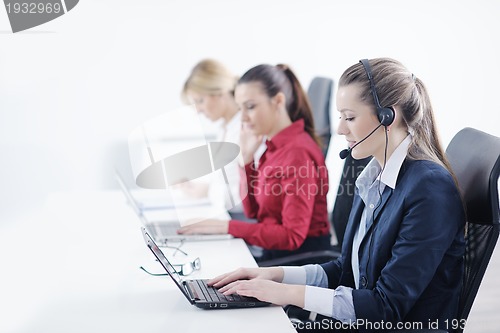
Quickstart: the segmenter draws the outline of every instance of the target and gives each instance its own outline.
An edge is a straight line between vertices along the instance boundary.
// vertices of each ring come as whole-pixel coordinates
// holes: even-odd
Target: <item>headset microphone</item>
[[[351,150],[350,147],[349,149],[345,149],[341,151],[340,150],[339,157],[342,159],[348,158],[347,157],[349,154]]]
[[[340,151],[339,156],[341,159],[345,159],[351,152],[354,148],[363,142],[373,134],[379,127],[383,125],[381,122],[377,127],[364,138],[351,147],[347,149]]]

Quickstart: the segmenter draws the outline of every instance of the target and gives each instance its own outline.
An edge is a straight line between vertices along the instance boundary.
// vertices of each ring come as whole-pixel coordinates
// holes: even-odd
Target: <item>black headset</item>
[[[391,107],[381,107],[379,100],[372,75],[371,68],[369,64],[368,59],[361,59],[360,62],[364,68],[370,83],[370,87],[375,104],[377,116],[380,124],[386,128],[393,123],[395,115],[394,109]],[[379,200],[373,212],[372,219],[372,228],[369,242],[368,257],[365,268],[367,272],[371,257],[373,235],[374,235],[377,224],[374,219],[375,210],[380,206],[382,197],[382,195],[379,191]],[[385,168],[388,143],[387,129],[385,132],[386,138],[384,161],[384,164],[380,173],[380,176]]]
[[[394,120],[395,115],[393,107],[382,107],[380,104],[376,89],[372,75],[371,68],[368,59],[363,59],[359,61],[363,66],[364,68],[370,83],[370,87],[373,98],[375,103],[377,116],[381,124],[386,127],[392,124]]]

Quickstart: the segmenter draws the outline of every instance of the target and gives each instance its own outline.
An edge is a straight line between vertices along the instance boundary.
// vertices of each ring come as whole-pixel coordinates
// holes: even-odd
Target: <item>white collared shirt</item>
[[[211,175],[208,191],[208,195],[213,205],[224,207],[228,210],[232,209],[236,212],[243,211],[240,204],[242,200],[240,196],[240,177],[238,164],[238,160],[236,159],[224,167],[229,187],[227,188],[222,174],[218,173]],[[239,145],[241,124],[241,112],[237,112],[228,122],[222,122],[222,123],[217,136],[216,141],[221,142],[231,142]],[[227,192],[229,188],[233,200],[231,200]],[[233,208],[232,202],[234,202],[237,207]]]
[[[232,161],[224,168],[232,197],[232,201],[227,193],[228,189],[226,186],[225,181],[221,173],[218,173],[211,175],[208,192],[208,196],[214,205],[224,207],[234,213],[239,213],[244,212],[241,203],[242,200],[240,192],[240,176],[239,159],[242,165],[242,157],[240,153],[236,159]],[[228,122],[223,122],[217,136],[216,141],[221,142],[230,142],[239,145],[242,120],[242,112],[240,111],[235,114]],[[265,139],[254,154],[254,160],[257,161],[266,150]],[[231,205],[234,201],[235,206]]]
[[[376,159],[372,159],[358,177],[355,183],[358,190],[358,194],[365,204],[360,223],[353,240],[353,244],[351,260],[351,264],[353,271],[355,285],[358,290],[359,286],[359,258],[358,254],[360,245],[368,229],[373,222],[374,212],[380,204],[381,197],[386,185],[393,189],[395,188],[400,169],[407,155],[408,147],[411,142],[411,137],[409,134],[395,150],[387,162],[381,176],[380,172],[382,168]],[[376,178],[380,175],[379,179]]]

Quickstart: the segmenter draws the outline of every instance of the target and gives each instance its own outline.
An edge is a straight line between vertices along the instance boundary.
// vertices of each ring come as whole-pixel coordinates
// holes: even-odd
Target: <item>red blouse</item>
[[[329,234],[329,227],[326,196],[328,191],[328,175],[323,154],[319,147],[304,129],[304,121],[300,119],[281,131],[270,140],[266,142],[267,149],[260,159],[258,169],[251,163],[241,169],[241,185],[242,189],[248,188],[248,195],[242,190],[244,212],[248,217],[257,219],[259,223],[251,223],[235,220],[229,221],[229,234],[244,239],[247,243],[271,250],[295,250],[299,248],[307,237],[323,236]]]

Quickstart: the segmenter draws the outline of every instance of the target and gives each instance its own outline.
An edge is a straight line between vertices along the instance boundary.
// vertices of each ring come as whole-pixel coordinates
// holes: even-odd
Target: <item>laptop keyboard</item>
[[[195,299],[199,299],[214,302],[237,302],[246,300],[248,298],[235,294],[226,296],[221,293],[215,288],[206,284],[206,280],[188,280],[187,283],[189,285]]]
[[[162,235],[173,235],[177,234],[177,231],[179,228],[179,226],[175,225],[162,224],[164,225],[158,225],[154,227],[159,230],[159,234]]]
[[[154,238],[158,240],[166,237],[172,235],[176,235],[178,230],[179,226],[171,224],[152,224],[148,229]]]

